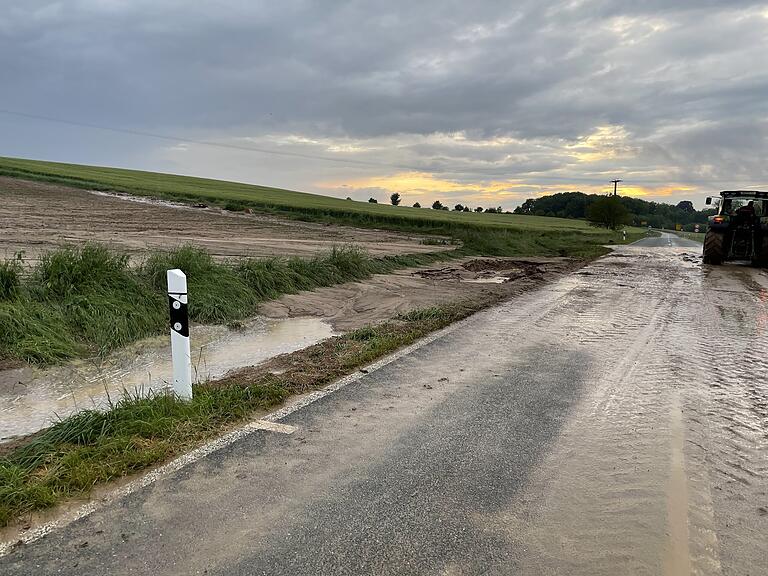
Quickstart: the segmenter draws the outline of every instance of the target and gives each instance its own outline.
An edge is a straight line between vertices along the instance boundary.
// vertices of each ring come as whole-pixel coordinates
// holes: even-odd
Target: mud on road
[[[457,261],[418,268],[405,269],[384,275],[375,275],[370,279],[285,296],[262,305],[260,312],[270,318],[317,316],[328,322],[337,330],[344,331],[360,328],[364,325],[383,321],[410,310],[463,301],[481,302],[485,300],[495,302],[516,296],[559,278],[566,274],[583,266],[585,262],[568,258],[519,258],[467,258]]]
[[[216,257],[309,256],[328,250],[335,245],[354,243],[374,256],[437,251],[454,247],[421,244],[422,238],[388,231],[308,223],[255,214],[237,213],[214,208],[198,208],[143,198],[96,193],[57,185],[0,177],[0,258],[12,257],[16,252],[23,251],[27,259],[34,260],[42,253],[65,244],[79,244],[85,241],[97,241],[133,254],[149,250],[164,250],[185,244],[192,244],[204,248]]]
[[[762,575],[768,562],[768,274],[745,266],[702,267],[699,247],[673,246],[626,246],[576,272],[474,316],[414,352],[280,421],[296,427],[295,436],[261,434],[246,438],[68,526],[0,559],[0,569],[10,573],[191,573],[204,567],[210,574],[502,574],[590,576],[641,575]],[[468,268],[440,272],[461,277]]]
[[[589,358],[590,373],[583,397],[554,446],[532,478],[527,491],[505,519],[511,535],[525,546],[522,565],[524,574],[610,575],[615,574],[739,574],[768,574],[768,275],[765,271],[738,265],[711,267],[700,265],[700,248],[667,246],[663,248],[623,247],[562,282],[538,303],[544,312],[527,327],[531,347],[551,347],[552,342],[566,343]]]

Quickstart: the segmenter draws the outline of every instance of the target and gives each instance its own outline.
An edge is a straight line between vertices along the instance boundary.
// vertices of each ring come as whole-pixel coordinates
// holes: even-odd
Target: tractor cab
[[[747,260],[760,267],[768,264],[768,192],[754,191],[722,191],[719,198],[714,198],[714,203],[717,208],[717,214],[709,217],[709,224],[704,243],[704,263],[717,264],[730,260]],[[708,197],[706,203],[709,205],[713,204],[713,197]]]

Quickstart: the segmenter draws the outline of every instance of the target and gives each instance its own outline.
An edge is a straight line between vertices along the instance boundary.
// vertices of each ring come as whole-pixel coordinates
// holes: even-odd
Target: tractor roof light
[[[745,190],[737,190],[733,191],[723,191],[719,194],[725,198],[741,197],[764,198],[768,198],[768,192],[763,191]]]

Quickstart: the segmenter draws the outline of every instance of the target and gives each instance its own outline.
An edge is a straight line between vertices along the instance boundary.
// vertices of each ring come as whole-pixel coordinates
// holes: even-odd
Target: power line
[[[271,149],[187,138],[168,134],[162,134],[139,130],[109,126],[58,118],[45,115],[27,113],[6,109],[0,109],[0,114],[79,127],[132,135],[169,141],[272,155],[330,162],[340,164],[365,166],[422,172],[433,172],[429,168],[405,164],[388,163],[346,158],[338,158],[324,155]],[[576,182],[598,184],[602,181],[599,177],[575,177],[544,175],[536,175],[529,172],[512,177],[516,179],[561,182]],[[737,181],[730,179],[711,179],[701,180],[686,178],[685,183],[702,185],[726,182],[730,184],[737,182],[747,182],[747,180]],[[456,169],[454,173],[481,177],[487,180],[504,177],[476,171]],[[633,178],[638,184],[669,184],[670,180],[660,180]],[[528,183],[532,188],[539,184]],[[762,184],[749,184],[754,187]]]
[[[125,128],[117,128],[103,125],[67,120],[41,115],[31,114],[8,110],[0,108],[0,113],[8,115],[81,127],[101,130],[184,143],[247,151],[280,156],[284,156],[349,164],[423,171],[425,169],[413,166],[383,163],[345,158],[337,158],[320,155],[270,149],[186,138],[172,135],[155,133]]]

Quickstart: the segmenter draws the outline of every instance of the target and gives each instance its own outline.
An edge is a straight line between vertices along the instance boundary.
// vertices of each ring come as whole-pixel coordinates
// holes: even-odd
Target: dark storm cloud
[[[768,45],[766,9],[762,2],[659,1],[468,2],[464,1],[316,2],[301,1],[192,3],[173,0],[86,0],[57,2],[28,0],[0,10],[1,108],[117,127],[219,138],[250,136],[263,145],[325,154],[331,148],[326,140],[353,140],[372,149],[344,152],[351,157],[416,166],[460,180],[509,177],[605,178],[605,170],[624,170],[651,183],[672,178],[726,179],[735,174],[749,181],[768,180],[761,158],[767,153],[768,81],[764,59]],[[576,145],[606,126],[622,127],[604,147],[596,137],[587,143],[593,155]],[[319,142],[279,143],[279,135],[301,135]],[[458,141],[440,136],[461,133]]]

